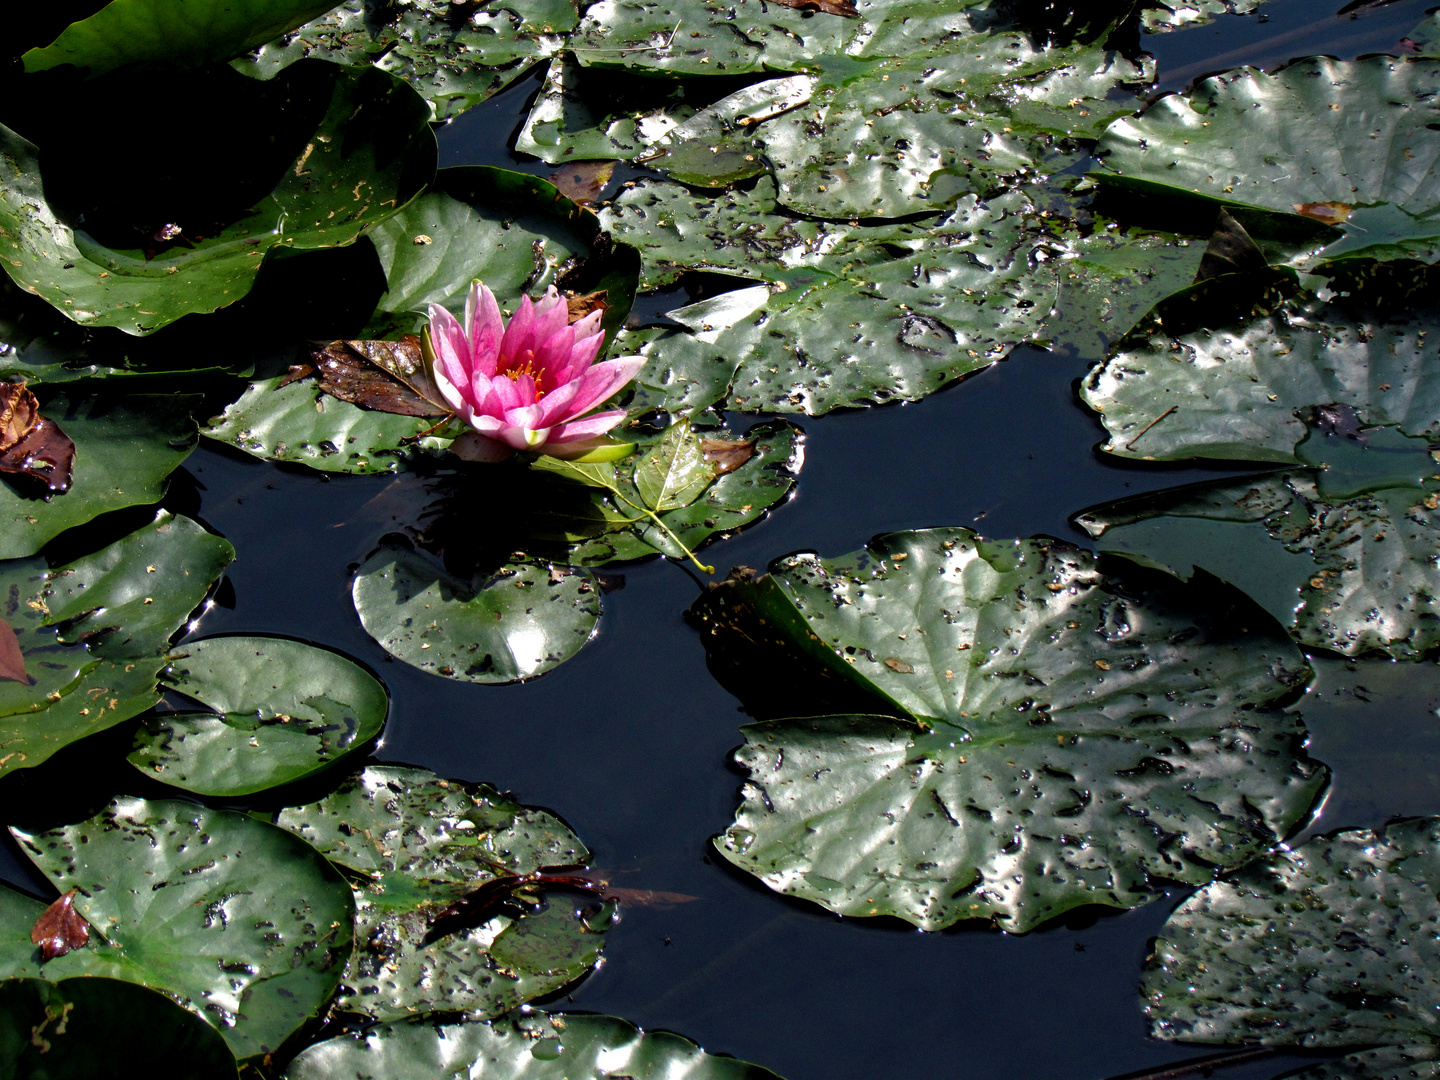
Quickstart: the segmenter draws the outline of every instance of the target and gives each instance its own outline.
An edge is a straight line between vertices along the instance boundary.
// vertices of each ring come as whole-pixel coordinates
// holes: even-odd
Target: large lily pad
[[[191,454],[198,440],[191,412],[199,399],[185,396],[137,395],[121,397],[67,393],[46,399],[43,413],[58,424],[77,446],[71,489],[43,500],[9,483],[0,482],[0,559],[30,556],[59,534],[113,509],[158,502],[166,491],[169,475]]]
[[[1248,67],[1208,79],[1188,95],[1168,95],[1155,102],[1139,118],[1118,120],[1107,129],[1096,149],[1104,167],[1092,174],[1104,182],[1147,189],[1194,194],[1229,204],[1296,214],[1317,203],[1372,208],[1365,220],[1355,220],[1347,244],[1331,254],[1357,255],[1373,243],[1372,255],[1401,254],[1435,261],[1440,225],[1433,216],[1440,205],[1433,126],[1440,120],[1440,62],[1375,57],[1362,61],[1304,60],[1270,75]],[[1383,221],[1382,236],[1370,241],[1355,228]]]
[[[198,66],[230,58],[300,25],[328,8],[326,0],[228,0],[224,5],[210,6],[199,12],[185,0],[112,0],[92,16],[70,24],[50,45],[29,50],[22,59],[29,73],[72,64],[95,76],[133,63],[177,67]]]
[[[286,1071],[286,1080],[345,1080],[357,1075],[383,1076],[397,1080],[415,1080],[483,1074],[490,1080],[550,1080],[594,1076],[622,1076],[640,1080],[777,1080],[771,1071],[736,1059],[706,1054],[693,1042],[669,1032],[646,1033],[626,1021],[596,1014],[536,1014],[529,1016],[514,1015],[484,1023],[393,1023],[315,1044],[299,1054]]]
[[[1003,357],[1016,344],[1038,333],[1055,300],[1058,280],[1052,254],[1064,251],[1064,243],[1047,234],[1025,197],[1014,193],[984,204],[969,196],[941,223],[927,228],[901,226],[858,253],[820,268],[776,274],[761,261],[754,273],[775,275],[773,285],[735,291],[669,313],[689,334],[656,336],[638,351],[662,370],[670,366],[669,351],[678,347],[686,362],[739,361],[728,392],[731,406],[744,411],[821,414],[840,407],[918,399]]]
[[[73,978],[54,983],[39,979],[7,979],[0,982],[0,1056],[7,1078],[43,1077],[47,1080],[122,1080],[139,1072],[182,1080],[235,1080],[236,1062],[222,1038],[213,1028],[162,994],[131,983],[105,978]],[[6,926],[6,930],[24,932],[24,926]]]
[[[12,831],[38,867],[59,890],[79,889],[75,907],[93,928],[89,945],[44,962],[45,978],[92,974],[139,983],[168,994],[218,1028],[237,1059],[273,1053],[293,1031],[316,1016],[330,1000],[352,947],[354,908],[349,889],[340,874],[314,849],[286,831],[243,814],[207,809],[188,802],[121,798],[93,819],[43,832]],[[36,977],[40,972],[38,953],[23,934],[6,934],[0,967],[5,975]]]
[[[1293,851],[1278,853],[1230,878],[1207,886],[1180,906],[1165,923],[1144,977],[1143,989],[1155,1036],[1196,1042],[1315,1047],[1374,1046],[1393,1048],[1322,1066],[1312,1075],[1406,1075],[1383,1070],[1408,1061],[1427,1063],[1411,1075],[1431,1076],[1435,1057],[1435,1013],[1440,1004],[1440,949],[1433,928],[1440,920],[1440,819],[1423,817],[1374,831],[1353,830],[1314,839]]]
[[[1140,19],[1142,27],[1149,32],[1161,32],[1201,25],[1225,14],[1241,15],[1253,13],[1265,0],[1150,0],[1142,6]]]
[[[0,773],[41,764],[60,748],[138,714],[159,700],[154,683],[168,651],[168,640],[203,599],[234,555],[233,547],[188,519],[161,512],[152,524],[95,553],[52,570],[41,557],[0,563],[0,587],[7,599],[2,614],[15,633],[30,682],[0,681]]]
[[[1324,769],[1305,759],[1297,718],[1272,709],[1309,679],[1304,659],[1272,619],[1241,595],[1211,582],[1189,586],[1121,564],[1101,568],[1090,555],[1054,540],[984,542],[966,529],[937,529],[880,537],[862,552],[832,562],[805,555],[778,560],[765,578],[729,582],[697,602],[713,667],[748,702],[764,711],[845,704],[889,716],[845,714],[750,724],[737,760],[750,774],[736,821],[716,842],[721,854],[779,891],[816,901],[844,915],[896,915],[926,929],[984,916],[1017,933],[1081,904],[1133,907],[1151,898],[1151,877],[1201,883],[1262,853],[1302,819],[1324,783]],[[782,701],[773,701],[776,664],[787,672]]]
[[[362,626],[388,653],[424,671],[468,682],[507,683],[540,676],[576,654],[593,636],[601,608],[598,582],[588,571],[538,562],[513,562],[475,580],[462,580],[422,555],[404,547],[385,545],[356,572],[352,595]]]
[[[179,646],[162,677],[168,685],[213,710],[209,713],[165,712],[147,719],[128,760],[140,770],[172,786],[210,796],[227,797],[253,793],[319,772],[361,749],[381,732],[389,706],[384,684],[353,661],[328,650],[283,638],[238,636],[206,639]]]
[[[574,0],[512,0],[504,6],[459,9],[446,0],[414,0],[382,12],[365,0],[348,0],[334,10],[256,49],[253,55],[235,63],[240,70],[267,79],[301,58],[314,57],[349,65],[374,64],[410,83],[430,104],[434,120],[446,120],[493,95],[521,74],[530,61],[555,54],[578,21]]]
[[[419,1013],[463,1011],[493,1017],[579,978],[596,963],[604,938],[602,930],[583,921],[576,897],[547,889],[548,908],[527,915],[508,909],[428,943],[431,920],[451,903],[501,875],[527,875],[547,866],[574,866],[589,861],[589,852],[559,819],[544,811],[521,806],[489,786],[444,780],[423,769],[372,765],[318,803],[282,811],[277,822],[311,843],[334,863],[355,876],[358,950],[344,972],[337,1007],[383,1021]]]
[[[47,200],[41,157],[35,145],[0,125],[0,263],[16,281],[83,325],[114,326],[132,334],[147,334],[191,312],[211,312],[245,296],[270,249],[281,244],[294,251],[351,244],[364,229],[393,214],[431,177],[436,152],[425,103],[402,81],[373,68],[353,69],[314,61],[296,66],[284,76],[300,110],[314,104],[320,120],[301,152],[277,178],[273,190],[243,216],[196,243],[147,258],[147,251],[109,249],[62,217]],[[241,86],[258,85],[234,75]]]
[[[1440,365],[1426,336],[1436,328],[1440,305],[1422,294],[1419,303],[1400,310],[1376,310],[1361,299],[1327,304],[1304,294],[1273,306],[1261,306],[1238,321],[1219,317],[1211,325],[1172,335],[1159,320],[1147,321],[1107,362],[1094,368],[1084,381],[1081,398],[1100,414],[1110,438],[1103,449],[1120,457],[1148,460],[1174,460],[1197,457],[1275,462],[1296,462],[1295,447],[1306,436],[1305,414],[1316,406],[1342,405],[1354,409],[1363,425],[1397,425],[1406,435],[1435,436],[1440,430]],[[1203,311],[1212,291],[1202,286],[1187,304]]]

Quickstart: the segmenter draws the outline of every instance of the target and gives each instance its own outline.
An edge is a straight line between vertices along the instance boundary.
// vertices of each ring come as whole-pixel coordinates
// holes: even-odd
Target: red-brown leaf
[[[567,297],[568,319],[572,324],[597,310],[603,312],[609,308],[607,301],[608,291],[601,290],[581,296]]]
[[[595,200],[609,183],[618,161],[583,161],[567,164],[550,175],[549,179],[561,193],[580,205],[586,205]]]
[[[1338,225],[1346,221],[1353,209],[1353,205],[1337,202],[1314,202],[1316,203],[1293,204],[1294,210],[1299,214],[1330,225]]]
[[[782,4],[792,8],[804,10],[808,9],[830,14],[847,17],[858,17],[858,12],[851,0],[778,0]]]
[[[397,341],[334,341],[313,351],[311,360],[319,372],[321,390],[339,399],[369,409],[414,417],[436,417],[445,415],[451,410],[420,390],[430,387],[423,371],[420,340],[412,334]]]
[[[31,942],[40,946],[42,961],[54,959],[87,944],[89,936],[89,923],[72,907],[78,890],[72,889],[47,907],[34,924],[31,933]]]
[[[33,681],[26,670],[24,657],[14,630],[4,619],[0,617],[0,679],[16,681],[26,685],[31,685]]]
[[[38,481],[52,492],[65,492],[71,484],[75,445],[54,422],[40,413],[38,402],[24,382],[18,383],[0,383],[0,472],[22,475]]]
[[[710,438],[701,439],[702,458],[716,466],[716,475],[722,475],[734,471],[750,459],[755,451],[755,440],[730,440]]]

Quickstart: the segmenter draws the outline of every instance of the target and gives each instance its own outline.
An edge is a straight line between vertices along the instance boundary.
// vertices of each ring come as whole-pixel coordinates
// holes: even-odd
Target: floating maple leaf
[[[321,390],[334,397],[372,410],[417,417],[436,417],[448,415],[451,411],[425,372],[420,339],[414,335],[407,335],[398,341],[358,340],[334,341],[312,350],[311,363],[318,372]]]
[[[12,627],[4,620],[0,618],[0,679],[16,681],[26,685],[31,685],[33,681],[29,676],[25,666],[25,660],[16,635]]]
[[[87,944],[89,936],[89,923],[72,907],[78,890],[71,889],[45,909],[33,926],[31,933],[31,942],[39,945],[43,961],[54,959]]]
[[[75,449],[74,443],[54,422],[40,413],[38,401],[24,382],[16,383],[0,383],[0,472],[22,475],[41,482],[51,492],[64,492],[70,487]]]
[[[1293,204],[1296,213],[1330,225],[1339,225],[1347,220],[1354,208],[1352,205],[1338,202],[1313,202],[1315,203]]]

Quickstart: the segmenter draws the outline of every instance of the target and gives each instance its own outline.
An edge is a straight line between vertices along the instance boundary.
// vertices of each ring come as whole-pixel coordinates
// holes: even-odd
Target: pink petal
[[[472,369],[481,371],[490,376],[494,376],[505,327],[498,304],[492,292],[482,284],[475,282],[467,299],[465,324],[471,345]]]
[[[504,416],[505,423],[511,427],[532,431],[542,426],[539,422],[542,412],[542,406],[533,404],[507,410]]]
[[[531,403],[522,400],[516,388],[515,381],[504,375],[493,378],[491,385],[495,400],[502,411],[523,406]]]
[[[442,374],[463,394],[469,383],[469,344],[459,323],[448,310],[438,305],[430,305],[429,312],[431,342],[435,352],[438,372]]]
[[[499,436],[508,444],[518,449],[535,449],[545,443],[550,429],[531,430],[518,427],[508,427]]]
[[[625,410],[613,410],[596,414],[555,427],[546,442],[561,445],[595,437],[606,433],[623,421],[626,415]]]
[[[502,371],[518,366],[513,360],[523,351],[530,351],[535,323],[534,308],[528,296],[522,296],[519,307],[505,329],[497,361],[497,370]]]
[[[537,345],[556,335],[567,328],[569,324],[568,304],[559,294],[554,286],[550,286],[542,299],[535,309],[536,321],[534,332]]]
[[[498,415],[505,408],[499,399],[494,387],[495,381],[510,382],[506,376],[496,376],[494,380],[479,372],[475,372],[472,378],[471,388],[473,408],[475,412],[490,415]]]
[[[567,380],[579,378],[594,362],[603,344],[605,335],[603,331],[581,339],[578,334],[569,359]]]
[[[469,404],[460,391],[445,374],[438,364],[433,373],[434,384],[450,407],[458,412],[464,410]]]
[[[573,329],[567,325],[558,333],[540,342],[534,357],[534,369],[544,373],[544,385],[553,389],[569,381],[569,360],[573,349],[574,337]]]
[[[581,378],[581,386],[572,404],[571,415],[581,415],[608,398],[633,379],[645,362],[645,357],[634,356],[617,358],[599,363],[589,368]]]
[[[544,395],[538,402],[543,409],[541,423],[549,426],[567,419],[577,414],[572,404],[582,385],[577,379],[562,384],[558,389]]]

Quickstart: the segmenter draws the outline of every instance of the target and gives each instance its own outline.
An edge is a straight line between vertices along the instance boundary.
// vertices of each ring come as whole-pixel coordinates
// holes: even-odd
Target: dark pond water
[[[759,1062],[791,1080],[864,1080],[956,1076],[1089,1080],[1154,1069],[1212,1052],[1148,1039],[1136,989],[1148,944],[1184,890],[1124,915],[1086,909],[1019,938],[982,927],[926,934],[899,923],[838,919],[811,905],[787,901],[707,855],[709,839],[732,819],[740,777],[727,763],[747,716],[707,671],[699,638],[681,618],[700,586],[681,566],[656,561],[626,568],[624,588],[607,594],[600,635],[572,661],[533,683],[499,688],[457,684],[391,661],[358,624],[348,598],[350,573],[384,533],[413,518],[427,500],[421,480],[316,476],[202,446],[169,499],[232,541],[239,552],[220,603],[200,621],[200,633],[265,632],[297,636],[342,650],[379,671],[393,695],[392,719],[376,757],[496,785],[564,816],[619,885],[691,894],[697,900],[667,909],[629,907],[608,940],[606,964],[558,1003],[683,1033],[709,1049]],[[706,553],[721,571],[806,548],[835,556],[890,530],[959,523],[998,537],[1046,534],[1084,543],[1068,516],[1096,502],[1216,475],[1203,469],[1122,468],[1094,453],[1101,429],[1074,397],[1074,383],[1097,358],[1021,349],[999,366],[919,403],[805,420],[806,461],[796,496],[766,521]],[[1332,792],[1306,833],[1440,811],[1440,673],[1435,666],[1316,659],[1319,681],[1299,707],[1312,734],[1311,753],[1334,768]],[[1145,39],[1159,60],[1163,89],[1179,89],[1206,72],[1248,63],[1272,66],[1316,51],[1346,58],[1388,49],[1434,5],[1406,0],[1334,14],[1339,0],[1270,0],[1262,16],[1228,17],[1202,28]],[[539,83],[529,79],[443,130],[441,164],[517,164],[503,148]],[[44,770],[45,784],[92,784],[85,797],[102,802],[105,786],[132,781],[87,774],[79,749]],[[1304,1059],[1286,1056],[1227,1068],[1226,1078],[1271,1077]],[[0,873],[40,891],[12,849],[5,849]],[[473,528],[482,533],[502,507],[474,512]]]

